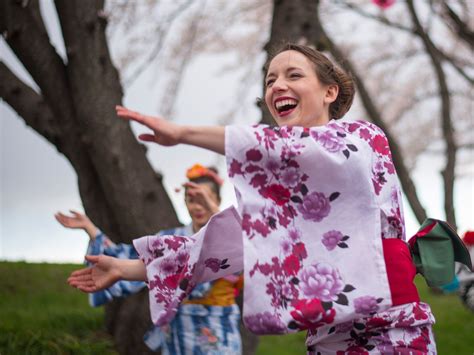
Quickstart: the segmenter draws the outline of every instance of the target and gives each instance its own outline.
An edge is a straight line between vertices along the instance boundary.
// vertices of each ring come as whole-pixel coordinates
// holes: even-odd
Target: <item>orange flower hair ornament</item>
[[[224,181],[213,171],[199,164],[196,164],[189,168],[186,173],[186,177],[190,180],[202,177],[206,177],[211,178],[214,182],[220,186],[222,185]]]

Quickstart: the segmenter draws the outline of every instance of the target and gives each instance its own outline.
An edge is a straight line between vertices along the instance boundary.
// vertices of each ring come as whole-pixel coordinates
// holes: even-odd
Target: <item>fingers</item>
[[[151,134],[141,134],[137,137],[142,141],[151,142],[155,142],[156,140],[156,139],[155,135]]]
[[[95,263],[99,262],[99,260],[100,256],[98,255],[87,255],[86,254],[85,259],[88,261],[94,264],[97,264]]]
[[[75,278],[82,279],[84,276],[91,275],[92,271],[93,270],[89,267],[90,268],[85,268],[74,271],[73,271],[68,279]]]
[[[65,227],[69,227],[69,217],[65,215],[60,212],[59,212],[54,215],[54,216],[57,221],[62,225]]]
[[[79,218],[84,216],[83,214],[74,210],[70,210],[70,213],[76,217]]]
[[[132,111],[124,107],[118,105],[117,107],[116,105],[116,112],[119,117],[135,121],[144,125],[149,126],[150,122],[150,117],[146,116],[134,111]]]

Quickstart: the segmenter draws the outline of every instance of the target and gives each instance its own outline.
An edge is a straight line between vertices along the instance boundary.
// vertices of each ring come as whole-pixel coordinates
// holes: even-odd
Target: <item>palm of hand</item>
[[[65,227],[70,228],[85,228],[88,222],[88,220],[85,216],[78,213],[73,213],[73,216],[68,216],[61,213],[56,213],[55,217],[58,222]]]
[[[91,274],[92,279],[95,285],[99,289],[103,289],[108,287],[115,283],[118,279],[113,264],[113,258],[104,255],[100,255],[97,263],[92,267]]]

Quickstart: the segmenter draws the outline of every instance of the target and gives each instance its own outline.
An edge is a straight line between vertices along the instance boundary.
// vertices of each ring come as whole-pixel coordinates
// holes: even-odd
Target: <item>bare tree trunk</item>
[[[114,107],[122,101],[122,90],[117,71],[111,63],[105,35],[106,20],[103,15],[103,1],[59,0],[56,4],[67,52],[67,63],[63,61],[51,45],[40,14],[38,1],[21,2],[13,0],[5,0],[0,3],[0,29],[5,39],[40,88],[39,94],[19,79],[4,65],[0,62],[0,95],[24,120],[31,127],[55,146],[71,163],[77,174],[80,194],[87,214],[116,242],[129,242],[137,236],[155,232],[160,229],[175,226],[179,223],[175,212],[161,182],[161,176],[155,173],[145,157],[145,148],[136,141],[127,122],[120,120],[116,117]],[[149,353],[142,339],[146,328],[151,325],[146,292],[139,294],[108,306],[106,320],[119,352],[125,354]]]
[[[441,101],[441,109],[440,116],[442,123],[442,130],[446,147],[446,164],[442,173],[444,185],[444,207],[447,221],[455,230],[457,226],[454,205],[454,190],[455,170],[457,147],[454,137],[454,130],[451,117],[451,103],[449,90],[447,85],[446,76],[442,67],[442,58],[439,57],[437,50],[430,38],[423,28],[419,20],[412,0],[408,0],[407,3],[413,24],[415,28],[415,33],[419,36],[423,43],[427,53],[431,61],[438,81],[439,89],[439,94]]]

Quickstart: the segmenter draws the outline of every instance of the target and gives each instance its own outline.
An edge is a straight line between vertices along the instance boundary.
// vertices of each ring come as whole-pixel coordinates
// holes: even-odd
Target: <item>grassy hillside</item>
[[[95,309],[88,306],[86,295],[69,287],[66,283],[66,278],[72,270],[77,269],[79,265],[53,264],[35,264],[0,262],[0,354],[115,354],[112,343],[103,330],[103,312],[101,308]],[[473,355],[474,350],[474,314],[464,308],[455,295],[434,295],[429,292],[421,278],[418,283],[422,298],[430,304],[437,319],[435,330],[439,354]],[[281,355],[305,354],[304,333],[286,336],[267,336],[261,338],[258,355],[274,354]]]
[[[66,285],[66,278],[72,270],[77,269],[78,265],[50,264],[36,264],[0,262],[0,355],[33,354],[111,354],[112,344],[103,331],[103,310],[89,307],[86,296]]]

